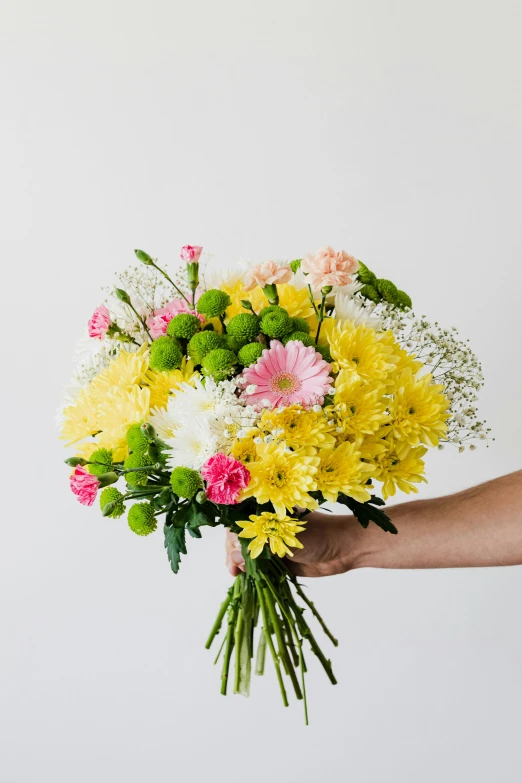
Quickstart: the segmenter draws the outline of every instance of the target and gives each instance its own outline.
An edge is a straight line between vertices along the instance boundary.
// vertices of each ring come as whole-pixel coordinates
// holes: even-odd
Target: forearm
[[[397,535],[386,534],[372,524],[367,530],[358,531],[353,542],[353,567],[405,568],[410,569],[517,565],[522,563],[522,470],[448,497],[415,501],[389,507],[387,512],[399,531]]]

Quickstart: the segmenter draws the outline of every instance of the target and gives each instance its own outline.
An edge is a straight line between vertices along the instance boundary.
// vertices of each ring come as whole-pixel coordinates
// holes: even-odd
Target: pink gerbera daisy
[[[332,379],[329,375],[331,367],[312,346],[305,347],[300,341],[291,340],[284,347],[278,340],[272,340],[270,348],[264,351],[258,361],[244,370],[243,374],[245,390],[242,397],[251,405],[276,407],[297,404],[307,406],[322,404],[325,394],[331,390]],[[247,390],[250,385],[255,385],[255,390],[250,394]]]

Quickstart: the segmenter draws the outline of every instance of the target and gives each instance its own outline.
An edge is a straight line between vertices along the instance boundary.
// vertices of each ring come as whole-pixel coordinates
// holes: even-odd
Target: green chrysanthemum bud
[[[132,486],[139,486],[146,485],[148,481],[148,473],[145,471],[134,470],[137,468],[145,467],[151,464],[149,455],[142,452],[132,452],[127,458],[124,463],[124,470],[132,469],[132,472],[126,473],[125,478],[128,484]]]
[[[115,288],[115,294],[119,300],[125,303],[126,304],[131,304],[131,300],[129,295],[128,294],[125,290],[119,288]]]
[[[388,280],[384,279],[378,279],[376,285],[377,290],[381,296],[385,301],[396,305],[398,302],[398,290],[394,283]]]
[[[112,467],[112,451],[102,448],[100,448],[93,452],[90,458],[89,462],[100,464],[88,464],[88,470],[92,475],[99,476],[110,471]]]
[[[175,340],[167,336],[162,336],[152,342],[150,349],[149,366],[153,369],[160,371],[168,371],[180,368],[183,360],[183,354],[180,347]]]
[[[201,330],[201,323],[198,317],[189,313],[180,313],[170,321],[167,327],[167,335],[171,337],[183,338],[189,340]]]
[[[370,285],[374,287],[377,279],[374,273],[369,270],[369,269],[363,262],[359,261],[359,266],[357,274],[358,274],[358,278],[361,283]]]
[[[381,300],[381,297],[378,291],[373,285],[369,284],[365,284],[361,290],[360,289],[360,294],[366,298],[378,304]]]
[[[154,507],[149,503],[145,502],[133,505],[130,509],[128,515],[128,524],[130,529],[136,534],[142,536],[148,535],[156,530],[157,524],[154,514]]]
[[[314,346],[315,344],[313,339],[308,333],[299,331],[295,331],[286,336],[281,339],[284,346],[290,341],[295,340],[300,341],[303,345],[308,346]]]
[[[244,341],[239,340],[227,334],[223,335],[223,342],[222,347],[223,347],[235,353],[237,353],[242,346],[244,345]]]
[[[186,467],[178,466],[173,471],[170,478],[170,483],[174,493],[180,497],[190,499],[199,491],[203,489],[203,484],[201,476],[197,471]]]
[[[205,356],[212,350],[222,347],[223,343],[223,337],[214,331],[203,331],[194,335],[188,343],[188,353],[192,360],[197,364],[201,364]]]
[[[262,318],[269,313],[280,312],[285,313],[287,316],[288,314],[287,310],[282,307],[278,305],[268,305],[259,312],[259,318]]]
[[[292,321],[286,312],[282,311],[283,312],[271,312],[267,313],[262,317],[260,327],[263,333],[272,338],[281,338],[292,331]]]
[[[202,490],[196,493],[196,500],[198,504],[203,504],[207,501],[208,497],[205,491]]]
[[[299,317],[295,317],[291,319],[292,327],[293,332],[299,331],[300,332],[304,332],[308,334],[310,333],[310,326],[308,322],[304,319]]]
[[[100,507],[104,516],[115,518],[120,518],[125,511],[123,499],[124,496],[113,486],[104,488],[100,495]]]
[[[238,357],[240,362],[245,368],[256,362],[261,356],[265,346],[258,342],[254,342],[246,345],[239,350]]]
[[[240,313],[231,319],[227,327],[227,333],[243,345],[255,340],[259,333],[259,325],[260,321],[258,317],[251,313]]]
[[[204,358],[202,362],[202,370],[204,375],[211,376],[217,381],[226,379],[231,373],[238,360],[237,355],[231,351],[223,348],[219,348],[209,352]]]
[[[219,289],[212,289],[202,294],[196,306],[198,312],[204,315],[208,318],[218,317],[223,314],[231,303],[231,299],[227,293]]]
[[[126,439],[130,452],[144,452],[148,449],[149,443],[149,439],[143,431],[142,428],[142,422],[131,425],[126,434]]]
[[[322,358],[328,363],[332,363],[333,360],[330,351],[329,346],[325,345],[318,345],[316,346],[315,347],[317,352],[321,354]]]
[[[408,294],[403,291],[399,290],[397,292],[397,305],[402,309],[407,309],[405,308],[412,309],[412,301]]]
[[[137,258],[140,261],[146,265],[153,265],[153,259],[146,252],[139,249],[135,249],[134,251]]]

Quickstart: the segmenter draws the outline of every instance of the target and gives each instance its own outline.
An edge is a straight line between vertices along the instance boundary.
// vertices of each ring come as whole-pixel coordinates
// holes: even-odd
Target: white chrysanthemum
[[[240,260],[235,265],[221,266],[218,264],[204,264],[203,268],[200,267],[200,285],[205,290],[220,288],[224,286],[231,288],[243,277],[250,265],[244,261]]]
[[[217,383],[213,378],[206,378],[204,385],[200,377],[194,379],[195,387],[186,383],[182,383],[169,400],[168,409],[174,419],[181,423],[190,418],[195,418],[200,416],[215,417],[223,417],[226,413],[227,409],[238,404],[238,399],[236,395],[236,381],[224,381]]]
[[[175,433],[179,427],[179,423],[172,415],[169,411],[162,408],[155,407],[152,410],[148,421],[154,428],[161,439],[167,441],[175,437]]]
[[[362,324],[378,330],[381,326],[381,320],[377,317],[373,315],[373,306],[367,304],[362,300],[356,299],[343,291],[336,294],[335,299],[335,315],[338,320],[349,320],[354,322],[357,326]]]
[[[188,420],[176,430],[175,437],[165,440],[170,449],[168,460],[170,467],[182,466],[191,468],[198,471],[208,459],[220,450],[219,431],[216,427],[214,421],[207,417],[201,417],[194,420]]]

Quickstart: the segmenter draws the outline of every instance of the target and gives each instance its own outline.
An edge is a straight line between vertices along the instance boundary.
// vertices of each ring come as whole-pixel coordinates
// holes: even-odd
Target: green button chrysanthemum
[[[288,317],[288,311],[282,307],[278,305],[268,305],[262,309],[259,313],[259,318],[262,318],[269,313],[280,312],[285,313]]]
[[[402,309],[408,308],[411,309],[412,305],[412,301],[408,294],[403,291],[399,290],[397,292],[397,305]]]
[[[376,281],[377,279],[374,273],[369,270],[369,269],[363,262],[359,261],[359,267],[357,272],[359,281],[364,284],[367,284],[375,287]]]
[[[160,371],[168,371],[178,369],[182,366],[183,354],[178,344],[173,338],[166,336],[162,336],[152,342],[150,349],[149,364],[150,368]]]
[[[308,333],[299,331],[295,331],[286,336],[282,338],[283,345],[286,345],[289,341],[294,340],[300,341],[303,345],[308,346],[314,346],[315,344],[313,339]]]
[[[201,330],[201,323],[198,317],[189,313],[180,313],[170,321],[167,327],[167,335],[171,337],[182,338],[189,340]]]
[[[231,319],[227,327],[227,333],[232,337],[244,345],[255,340],[259,333],[259,327],[260,319],[252,313],[239,313]]]
[[[238,357],[241,364],[245,367],[247,367],[256,362],[261,356],[263,351],[266,346],[258,342],[250,343],[246,345],[239,350]]]
[[[108,450],[104,448],[100,448],[93,452],[89,460],[91,462],[100,464],[89,464],[87,469],[92,475],[99,476],[112,470],[112,451]]]
[[[226,379],[231,373],[238,361],[237,355],[231,351],[223,348],[219,348],[209,352],[202,361],[202,371],[204,375],[211,376],[217,381]]]
[[[194,335],[188,343],[188,354],[195,364],[200,364],[204,358],[209,352],[222,346],[223,344],[223,337],[214,331],[203,331]]]
[[[142,429],[142,422],[131,425],[126,434],[126,439],[130,452],[146,452],[149,446],[149,440]]]
[[[360,294],[366,298],[378,304],[381,300],[381,297],[378,291],[373,285],[369,284],[365,284],[361,290],[360,289]]]
[[[260,328],[262,333],[272,338],[281,338],[292,331],[292,321],[289,317],[286,311],[276,312],[272,311],[265,314],[261,319]]]
[[[136,534],[142,536],[148,535],[156,530],[157,524],[154,514],[154,507],[149,503],[145,502],[133,505],[130,509],[128,515],[128,524],[130,529]]]
[[[150,465],[150,457],[146,454],[142,452],[132,452],[127,458],[124,463],[124,469],[134,469],[144,467]],[[133,471],[125,474],[125,478],[128,484],[134,486],[139,486],[146,485],[148,481],[148,474],[146,471],[134,470]]]
[[[378,279],[376,285],[377,290],[381,296],[385,301],[396,305],[398,302],[398,289],[392,281],[384,279]]]
[[[190,499],[200,490],[204,488],[201,476],[197,471],[186,467],[178,466],[173,471],[170,478],[170,483],[175,494],[179,497]]]
[[[310,326],[308,322],[304,319],[299,317],[295,317],[291,319],[292,327],[292,332],[304,332],[308,334],[310,333]]]
[[[224,313],[231,303],[231,299],[227,293],[218,289],[212,289],[203,293],[198,301],[196,307],[197,311],[208,318],[214,318],[224,314]]]
[[[106,508],[109,512],[103,515],[112,518],[118,518],[122,516],[125,511],[125,508],[123,500],[123,495],[114,486],[109,486],[102,490],[100,497],[100,507],[103,512]]]
[[[325,345],[316,345],[315,347],[317,352],[321,354],[322,358],[328,363],[332,363],[333,360],[330,351],[329,346]]]

